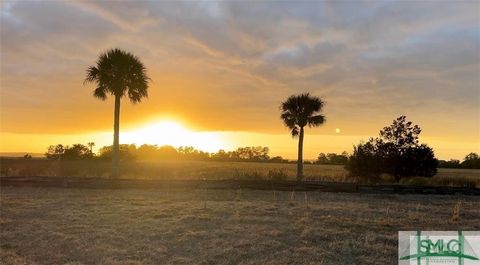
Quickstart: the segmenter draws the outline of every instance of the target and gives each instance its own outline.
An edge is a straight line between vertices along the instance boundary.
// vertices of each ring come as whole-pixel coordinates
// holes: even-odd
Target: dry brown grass
[[[157,190],[100,190],[82,189],[1,187],[0,240],[1,264],[397,264],[397,230],[480,230],[480,203],[478,198],[465,196],[380,195],[336,193],[233,190],[210,190],[200,189],[178,190],[167,189]],[[457,220],[453,223],[448,221],[458,201],[462,201]]]
[[[211,180],[232,179],[268,179],[278,177],[285,177],[294,181],[296,174],[296,164],[242,162],[189,161],[140,161],[138,162],[126,162],[121,164],[122,178],[139,179],[151,179],[190,180],[207,179]],[[110,173],[111,163],[103,161],[62,161],[64,162],[41,160],[0,159],[1,176],[42,176],[83,177],[108,177]],[[480,170],[464,169],[439,169],[438,174],[431,178],[414,177],[402,180],[401,184],[472,187],[480,187]],[[305,169],[305,176],[307,180],[313,180],[343,182],[349,182],[366,181],[348,177],[348,173],[342,166],[334,165],[314,165],[306,164]],[[393,182],[393,178],[388,176],[380,180],[384,183]]]
[[[161,179],[230,179],[247,177],[268,178],[269,174],[281,172],[291,179],[295,179],[296,173],[296,164],[274,163],[242,162],[191,161],[139,161],[137,162],[122,162],[120,171],[122,178]],[[106,161],[61,161],[8,159],[1,159],[1,176],[60,176],[91,177],[105,177],[109,176],[111,168],[111,163]],[[340,181],[346,179],[347,173],[342,166],[330,165],[311,165],[307,164],[305,167],[305,174],[308,179],[330,180],[334,179]]]

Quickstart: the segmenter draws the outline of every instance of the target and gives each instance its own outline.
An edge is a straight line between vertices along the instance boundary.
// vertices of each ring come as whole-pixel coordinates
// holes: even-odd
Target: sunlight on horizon
[[[228,145],[224,137],[217,133],[211,132],[196,132],[188,128],[180,122],[173,120],[161,120],[149,124],[136,130],[128,131],[121,133],[121,142],[128,143],[134,143],[138,146],[144,144],[157,145],[159,146],[168,145],[176,147],[185,146],[191,146],[197,149],[208,152],[215,152],[221,149],[225,149]]]
[[[209,152],[216,152],[220,149],[231,151],[244,146],[266,146],[270,148],[270,156],[279,156],[290,159],[295,159],[297,154],[297,140],[291,137],[288,133],[276,134],[240,131],[196,131],[184,126],[180,122],[167,124],[162,123],[163,119],[138,127],[138,129],[120,130],[120,144],[134,144],[138,147],[143,144],[170,145],[175,147],[184,146],[192,146],[197,149]],[[32,134],[0,133],[0,153],[24,153],[33,153],[42,154],[47,150],[48,146],[57,144],[70,145],[77,143],[86,144],[90,142],[95,142],[94,152],[98,153],[102,146],[111,146],[113,137],[112,131],[103,131],[90,133],[72,134]],[[305,138],[305,147],[304,151],[305,159],[309,160],[316,159],[320,152],[328,153],[333,152],[340,153],[344,151],[351,153],[354,145],[371,137],[373,135],[344,135],[340,134],[330,135],[314,134],[308,133]],[[461,159],[473,149],[478,152],[480,146],[476,142],[466,141],[457,141],[453,143],[447,139],[431,137],[423,137],[423,142],[436,147],[435,152],[439,159]],[[172,128],[172,132],[158,132],[159,129]],[[171,134],[166,137],[160,137],[165,134]]]

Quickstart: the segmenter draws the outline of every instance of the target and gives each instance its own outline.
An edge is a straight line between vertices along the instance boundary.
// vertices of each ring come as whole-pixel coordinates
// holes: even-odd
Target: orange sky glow
[[[469,152],[480,152],[480,61],[479,4],[474,2],[441,3],[429,2],[404,3],[380,2],[354,2],[349,7],[333,2],[305,2],[297,4],[282,2],[277,4],[229,2],[175,2],[5,1],[1,3],[1,31],[0,152],[23,152],[44,153],[49,145],[95,142],[97,148],[111,144],[113,131],[113,100],[99,101],[92,96],[93,86],[83,84],[86,68],[94,63],[101,52],[117,47],[136,54],[146,66],[151,80],[148,99],[134,106],[124,98],[121,109],[121,143],[191,146],[205,151],[232,150],[242,146],[269,146],[271,156],[280,155],[294,160],[298,141],[291,137],[279,118],[279,104],[290,95],[305,92],[324,98],[327,123],[317,128],[307,128],[305,140],[305,159],[315,159],[320,152],[352,152],[354,144],[378,135],[378,131],[402,114],[422,128],[420,139],[434,148],[435,154],[442,159],[461,159]]]

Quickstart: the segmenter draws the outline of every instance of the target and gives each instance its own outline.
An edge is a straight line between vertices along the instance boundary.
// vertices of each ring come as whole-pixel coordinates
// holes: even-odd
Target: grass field
[[[222,179],[266,179],[280,175],[290,179],[295,179],[296,169],[296,164],[274,163],[235,162],[192,161],[141,161],[137,162],[121,163],[121,177],[133,179],[209,179],[215,180]],[[1,176],[31,176],[94,177],[109,177],[111,163],[102,161],[63,161],[63,162],[43,160],[1,159]],[[480,170],[458,169],[439,169],[437,175],[430,179],[424,178],[412,178],[404,180],[404,184],[460,186],[480,187]],[[357,179],[348,177],[348,173],[342,166],[332,165],[315,165],[305,164],[305,175],[307,180],[313,180],[347,182],[357,182]],[[384,182],[392,182],[393,178],[386,177]]]
[[[11,187],[1,187],[0,240],[1,264],[271,264],[397,264],[397,231],[402,230],[480,230],[480,202],[477,197],[462,196],[386,195],[308,192],[283,192],[240,190],[204,190],[200,189],[178,190],[113,190]],[[458,215],[452,214],[455,207],[461,210]]]

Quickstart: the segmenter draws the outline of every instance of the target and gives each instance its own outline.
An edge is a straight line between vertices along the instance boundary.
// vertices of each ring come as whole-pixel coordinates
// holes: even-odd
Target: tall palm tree
[[[297,180],[300,181],[303,179],[303,152],[304,126],[315,127],[319,126],[325,122],[325,116],[321,112],[325,103],[321,98],[312,96],[308,92],[303,94],[290,96],[286,101],[282,102],[280,107],[281,111],[281,118],[286,126],[291,130],[291,135],[294,137],[299,136],[298,149],[297,172]]]
[[[119,156],[119,132],[120,102],[122,97],[128,97],[132,103],[139,103],[144,98],[148,97],[148,83],[150,79],[147,75],[145,67],[139,58],[128,52],[118,49],[113,49],[101,54],[98,59],[95,66],[88,67],[86,77],[84,83],[94,83],[96,87],[93,93],[94,97],[105,100],[109,94],[114,97],[115,101],[114,118],[114,136],[113,145],[112,174],[114,177],[118,176]]]

